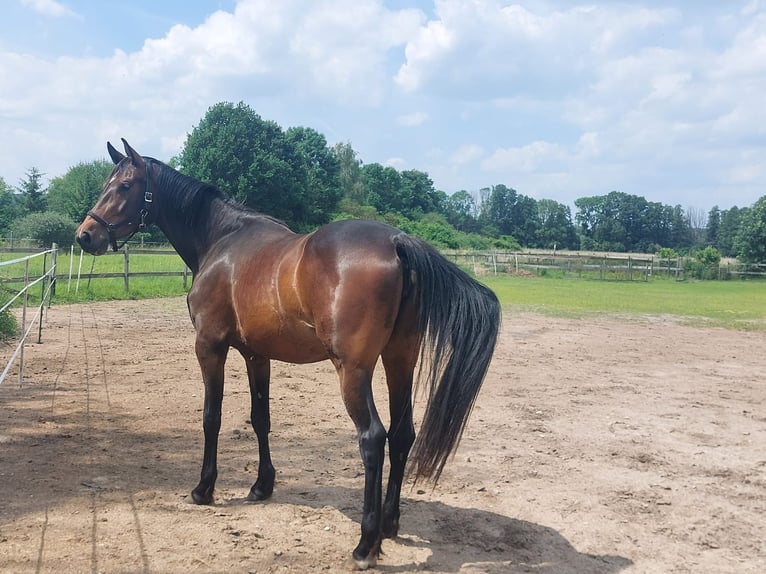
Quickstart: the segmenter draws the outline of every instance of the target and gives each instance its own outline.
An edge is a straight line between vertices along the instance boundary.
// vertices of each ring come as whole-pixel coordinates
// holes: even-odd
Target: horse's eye
[[[125,190],[129,190],[131,186],[132,185],[128,182],[123,182],[121,185],[121,189]]]

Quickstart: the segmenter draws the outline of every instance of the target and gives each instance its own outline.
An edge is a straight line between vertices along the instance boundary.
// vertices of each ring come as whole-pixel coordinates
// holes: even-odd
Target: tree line
[[[766,195],[752,206],[722,210],[715,206],[706,214],[616,191],[577,199],[574,218],[570,207],[551,199],[534,199],[502,183],[481,189],[477,196],[463,189],[450,195],[436,188],[426,172],[362,162],[349,142],[329,146],[324,135],[309,127],[292,127],[284,130],[275,122],[263,119],[245,103],[221,102],[211,107],[187,137],[182,151],[167,163],[192,177],[211,183],[250,207],[285,221],[296,231],[308,231],[335,219],[358,217],[383,220],[443,248],[496,249],[536,248],[623,252],[669,252],[688,253],[708,248],[722,255],[752,262],[766,262]],[[74,228],[94,203],[113,166],[106,159],[78,164],[43,188],[42,173],[32,167],[16,189],[9,186],[0,177],[0,234],[36,238],[43,244],[71,244]],[[163,241],[158,231],[151,230],[145,239]]]

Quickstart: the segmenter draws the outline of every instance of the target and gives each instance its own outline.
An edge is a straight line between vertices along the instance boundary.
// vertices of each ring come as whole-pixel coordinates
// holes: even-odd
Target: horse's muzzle
[[[85,229],[85,222],[76,230],[75,237],[77,242],[84,251],[90,254],[96,255],[100,255],[106,252],[108,248],[108,238],[100,237],[99,230]]]

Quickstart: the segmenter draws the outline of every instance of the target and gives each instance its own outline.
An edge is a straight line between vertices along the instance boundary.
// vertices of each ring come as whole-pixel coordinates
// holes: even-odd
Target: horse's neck
[[[158,219],[157,224],[190,270],[196,275],[202,262],[209,251],[213,246],[220,245],[220,240],[225,236],[229,235],[235,230],[241,229],[242,225],[251,226],[253,234],[257,234],[262,226],[263,238],[271,238],[276,234],[293,234],[288,229],[266,218],[260,219],[255,213],[251,217],[245,216],[230,207],[223,199],[215,198],[211,202],[207,213],[199,214],[196,226],[190,225],[184,215],[173,209],[165,209],[166,216]],[[226,220],[230,217],[232,225],[227,225]],[[232,211],[227,216],[227,211]]]
[[[156,223],[176,251],[195,276],[200,264],[209,248],[215,241],[215,237],[211,237],[211,227],[208,223],[212,213],[199,214],[196,225],[189,224],[186,215],[172,206],[163,206],[161,214]],[[213,204],[217,199],[210,203],[210,212],[214,209]]]

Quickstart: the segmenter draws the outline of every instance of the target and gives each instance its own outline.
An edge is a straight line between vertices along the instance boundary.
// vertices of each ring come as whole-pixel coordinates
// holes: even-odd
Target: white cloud
[[[449,161],[457,166],[475,163],[485,155],[484,147],[476,144],[466,144],[457,149],[452,155]]]
[[[54,0],[20,0],[21,4],[30,8],[36,12],[49,17],[59,18],[64,17],[77,17],[76,13],[61,3]]]
[[[382,165],[396,168],[398,170],[404,169],[407,163],[406,160],[400,157],[390,157],[384,161]]]
[[[482,168],[487,171],[500,171],[507,172],[510,177],[516,172],[529,172],[537,169],[544,165],[548,165],[554,162],[558,163],[566,154],[560,145],[544,141],[535,141],[524,146],[504,148],[499,148],[489,157],[482,162]]]
[[[397,123],[403,126],[412,127],[421,125],[426,122],[429,118],[429,114],[425,112],[415,112],[413,113],[404,115],[397,117]]]

